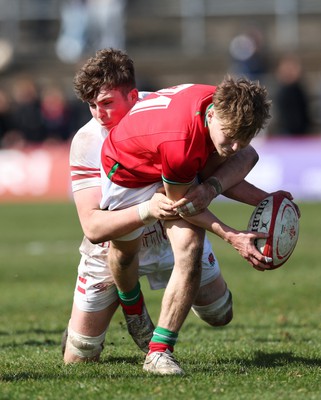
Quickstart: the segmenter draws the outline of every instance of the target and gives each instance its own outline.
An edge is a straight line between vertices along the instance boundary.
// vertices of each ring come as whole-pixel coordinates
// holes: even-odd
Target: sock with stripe
[[[144,298],[142,293],[140,289],[140,285],[139,281],[138,281],[135,287],[129,292],[122,292],[118,290],[118,294],[120,301],[120,303],[124,311],[127,315],[135,315],[133,314],[141,315],[142,313],[142,309],[144,302]]]
[[[154,331],[153,334],[151,341],[149,345],[149,350],[150,348],[149,354],[156,351],[161,352],[165,352],[167,348],[168,350],[172,352],[174,351],[174,346],[176,343],[178,337],[178,333],[169,330],[161,327],[157,326]]]

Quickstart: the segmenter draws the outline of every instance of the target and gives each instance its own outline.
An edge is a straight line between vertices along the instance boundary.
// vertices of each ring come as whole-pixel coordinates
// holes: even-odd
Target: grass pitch
[[[77,250],[81,240],[81,230],[73,204],[30,204],[0,205],[0,292],[0,399],[28,400],[73,399],[164,399],[168,400],[183,399],[243,399],[316,400],[321,398],[320,289],[321,276],[320,259],[320,219],[321,203],[300,204],[302,213],[299,242],[295,251],[288,262],[278,270],[261,273],[251,268],[232,247],[214,236],[210,235],[224,275],[233,293],[235,317],[229,326],[217,330],[205,325],[191,313],[181,331],[174,353],[186,372],[185,377],[159,377],[147,375],[142,371],[143,355],[128,336],[121,313],[117,311],[106,338],[105,348],[100,364],[63,365],[60,350],[60,339],[69,317],[79,255]],[[233,203],[216,203],[211,207],[221,219],[233,226],[243,230],[246,226],[253,208]],[[162,291],[150,291],[143,279],[143,289],[151,316],[156,322],[159,311]]]

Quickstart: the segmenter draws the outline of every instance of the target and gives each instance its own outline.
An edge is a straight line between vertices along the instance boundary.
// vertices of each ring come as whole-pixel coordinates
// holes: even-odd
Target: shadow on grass
[[[26,330],[19,330],[11,332],[5,331],[0,331],[0,336],[13,336],[29,334],[62,334],[63,332],[63,330],[57,329],[53,330],[43,329],[30,329]]]
[[[250,366],[254,366],[260,368],[272,368],[281,366],[285,366],[291,364],[300,364],[304,366],[319,367],[321,366],[321,358],[311,358],[299,357],[294,355],[290,352],[284,352],[268,353],[260,351],[255,353],[255,357],[249,361],[245,361],[245,365],[247,362]]]
[[[25,346],[31,346],[40,347],[44,346],[48,347],[49,346],[57,346],[61,343],[56,341],[48,339],[40,340],[35,340],[29,339],[31,340],[26,340],[20,343],[10,343],[4,344],[0,346],[1,349],[10,348],[17,348]]]
[[[56,334],[62,335],[63,331],[59,330],[32,329],[27,330],[19,330],[12,332],[4,331],[0,331],[0,337],[8,338],[12,339],[12,342],[3,344],[0,345],[0,348],[4,349],[5,348],[15,348],[25,346],[59,346],[61,342],[61,339],[57,340],[54,340],[46,338],[39,339],[37,338],[31,338],[20,342],[19,338],[20,336],[29,335],[29,336],[34,335],[58,335]]]
[[[261,331],[265,332],[271,328],[276,329],[304,329],[308,328],[317,329],[319,328],[319,320],[314,324],[313,324],[301,323],[303,324],[284,322],[286,323],[275,323],[272,327],[271,324],[251,325],[245,325],[233,323],[233,324],[227,326],[215,327],[215,330],[227,331],[228,330],[240,330],[245,332],[250,330]],[[202,325],[197,329],[201,329],[205,331],[212,331],[213,327],[206,325]],[[191,323],[189,324],[187,323],[183,326],[189,329],[195,329],[195,325]]]
[[[237,358],[227,359],[218,359],[214,366],[211,362],[207,363],[205,362],[200,368],[199,364],[192,367],[192,369],[199,373],[200,371],[206,373],[212,367],[213,370],[220,370],[220,368],[227,368],[231,371],[236,368],[237,374],[239,371],[239,366],[242,369],[254,369],[252,368],[269,369],[278,368],[283,366],[286,367],[297,365],[297,366],[319,368],[321,367],[321,358],[307,358],[299,356],[295,356],[292,352],[277,352],[271,353],[269,352],[257,351],[252,359]]]

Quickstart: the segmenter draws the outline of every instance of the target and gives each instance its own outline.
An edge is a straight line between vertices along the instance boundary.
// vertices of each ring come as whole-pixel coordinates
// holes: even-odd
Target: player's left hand
[[[153,195],[149,202],[149,212],[151,216],[157,219],[167,220],[168,219],[175,219],[179,218],[179,216],[176,211],[173,210],[173,201],[172,201],[166,197],[163,193],[158,192]]]
[[[231,236],[229,242],[247,262],[251,264],[253,268],[259,271],[264,271],[271,268],[267,263],[272,261],[272,260],[261,254],[258,250],[255,245],[255,240],[262,238],[267,238],[269,235],[266,233],[261,232],[243,231],[236,231],[236,233]]]

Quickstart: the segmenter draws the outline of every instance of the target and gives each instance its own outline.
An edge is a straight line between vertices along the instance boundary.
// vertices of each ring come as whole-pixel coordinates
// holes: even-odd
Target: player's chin
[[[115,125],[104,123],[99,124],[105,129],[108,130],[109,130]]]

